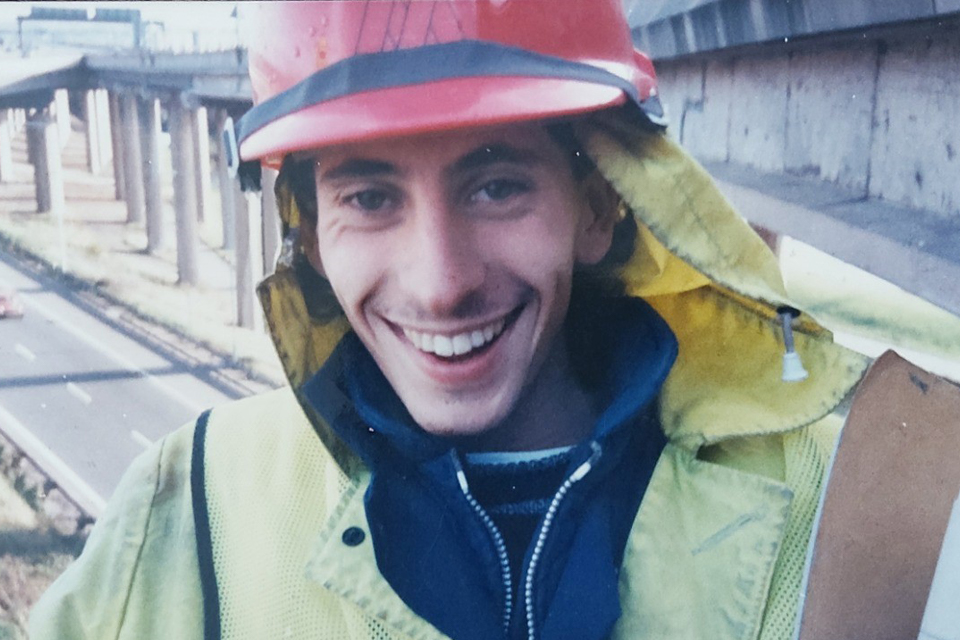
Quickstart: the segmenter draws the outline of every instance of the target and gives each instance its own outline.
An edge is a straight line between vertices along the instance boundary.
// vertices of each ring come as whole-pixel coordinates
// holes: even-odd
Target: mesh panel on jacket
[[[811,531],[823,487],[824,476],[828,468],[842,422],[838,416],[830,415],[809,427],[783,436],[786,483],[794,493],[789,522],[775,569],[768,603],[759,640],[780,640],[793,637],[798,615],[798,598],[802,584]]]
[[[306,578],[305,567],[328,517],[351,484],[320,443],[293,399],[278,403],[275,394],[266,394],[274,401],[255,399],[233,404],[213,412],[207,437],[206,460],[207,497],[221,610],[222,639],[287,640],[390,640],[408,637],[390,630],[356,605]],[[242,431],[275,431],[276,437],[263,438]]]

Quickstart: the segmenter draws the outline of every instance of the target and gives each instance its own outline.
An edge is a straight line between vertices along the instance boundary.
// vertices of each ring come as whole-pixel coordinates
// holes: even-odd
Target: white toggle
[[[795,350],[792,329],[792,320],[799,313],[795,310],[788,307],[783,307],[777,310],[782,327],[785,350],[783,357],[782,380],[785,382],[799,382],[805,380],[809,375],[803,365],[799,355]]]
[[[783,360],[782,380],[785,382],[799,382],[804,380],[808,377],[808,373],[805,369],[799,356],[795,351],[784,353]]]

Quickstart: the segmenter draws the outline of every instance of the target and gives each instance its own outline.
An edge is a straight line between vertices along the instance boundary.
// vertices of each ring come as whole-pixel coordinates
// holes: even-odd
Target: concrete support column
[[[94,98],[95,110],[97,117],[98,141],[97,141],[101,164],[104,165],[109,162],[113,156],[111,122],[108,95],[106,89],[99,89],[94,92]]]
[[[124,157],[123,161],[125,196],[127,207],[127,223],[142,223],[145,216],[145,197],[142,170],[142,153],[140,141],[140,132],[137,99],[133,94],[126,94],[121,97],[121,111]]]
[[[84,93],[84,120],[86,139],[87,167],[91,173],[97,173],[101,170],[100,137],[99,129],[100,125],[96,102],[96,90],[89,90]]]
[[[198,220],[203,221],[207,214],[209,208],[208,203],[208,196],[211,185],[210,175],[211,171],[210,159],[209,127],[207,110],[203,107],[199,107],[192,112],[192,122],[195,138],[195,157],[197,200],[197,208]]]
[[[62,215],[66,207],[58,126],[55,121],[45,111],[38,111],[27,125],[27,133],[32,151],[37,205],[37,212],[51,212],[58,215]]]
[[[10,109],[12,130],[14,134],[18,133],[23,130],[26,119],[26,113],[24,109]]]
[[[152,97],[140,98],[138,106],[142,160],[142,172],[144,184],[145,210],[147,238],[147,251],[152,254],[163,248],[165,241],[163,218],[163,204],[161,194],[160,153],[160,113],[158,100]]]
[[[39,139],[37,135],[30,135],[27,125],[30,121],[36,120],[45,115],[49,118],[49,111],[44,115],[43,109],[31,109],[27,116],[24,127],[27,131],[26,135],[27,153],[27,162],[33,166],[36,162],[37,153],[36,148]]]
[[[113,168],[116,200],[125,200],[126,195],[122,125],[122,112],[120,95],[111,92],[108,97],[110,129],[111,135]]]
[[[55,110],[55,118],[58,128],[59,138],[59,142],[61,149],[65,147],[71,134],[71,121],[69,103],[69,95],[67,89],[57,89],[54,94]]]
[[[181,103],[179,95],[170,102],[169,108],[175,203],[177,252],[179,283],[185,285],[196,285],[199,280],[199,268],[198,264],[199,250],[197,212],[197,193],[195,175],[195,156],[193,128],[189,109]]]
[[[766,18],[763,4],[763,0],[749,0],[749,10],[758,41],[764,41],[772,37],[769,33],[768,22]]]
[[[227,164],[227,153],[222,135],[217,135],[217,173],[221,204],[222,226],[222,249],[229,250],[234,249],[236,234],[235,224],[237,210],[235,180],[229,176]],[[227,117],[226,111],[221,111],[218,115],[216,122],[216,130],[221,133]]]
[[[14,168],[12,156],[12,139],[14,131],[13,119],[11,116],[11,110],[4,109],[0,109],[0,183],[8,183],[14,180]]]
[[[236,244],[237,325],[241,327],[259,330],[263,326],[261,317],[257,310],[255,291],[255,285],[263,276],[261,265],[261,246],[258,220],[261,213],[261,196],[259,192],[242,192],[237,189]]]
[[[281,245],[281,223],[274,189],[278,173],[275,169],[263,168],[261,176],[262,193],[261,214],[262,247],[263,251],[262,261],[264,274],[272,274],[275,268]]]

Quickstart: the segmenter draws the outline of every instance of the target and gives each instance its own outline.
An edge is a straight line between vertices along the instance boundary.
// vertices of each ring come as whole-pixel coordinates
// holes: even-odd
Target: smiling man
[[[792,317],[774,257],[717,193],[708,176],[664,135],[652,65],[632,47],[619,0],[417,1],[265,3],[249,6],[251,75],[257,104],[239,123],[240,156],[281,168],[276,187],[285,229],[296,248],[259,290],[290,387],[216,409],[163,440],[132,467],[77,563],[52,588],[33,614],[33,638],[422,638],[490,639],[792,638],[810,530],[838,425],[829,414],[859,380],[865,360],[833,345],[828,333],[801,315],[793,341],[777,319]]]

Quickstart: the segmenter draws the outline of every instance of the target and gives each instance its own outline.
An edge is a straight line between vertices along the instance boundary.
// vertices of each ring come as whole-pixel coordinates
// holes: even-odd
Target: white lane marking
[[[146,380],[186,407],[197,413],[206,409],[209,405],[197,403],[189,397],[165,382],[149,374],[131,360],[98,340],[84,331],[64,321],[61,316],[47,308],[45,304],[39,302],[33,297],[25,297],[25,302],[51,322],[56,324],[78,339],[112,359],[119,365]]]
[[[29,362],[33,362],[36,358],[36,355],[23,345],[17,342],[14,348],[16,353]]]
[[[0,427],[8,437],[42,468],[61,489],[81,506],[91,517],[96,518],[103,512],[106,502],[96,491],[85,482],[60,458],[48,448],[24,425],[2,406],[0,406]]]
[[[85,404],[91,404],[92,400],[92,397],[76,384],[72,382],[68,382],[66,385],[67,391],[78,400]]]
[[[136,430],[131,430],[130,433],[132,439],[139,444],[145,448],[145,449],[151,447],[154,443],[148,438],[140,432]]]

